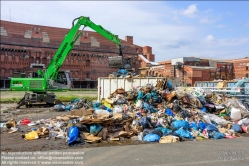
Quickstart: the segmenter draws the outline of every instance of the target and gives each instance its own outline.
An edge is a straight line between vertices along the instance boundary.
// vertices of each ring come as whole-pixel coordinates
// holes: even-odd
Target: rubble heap
[[[44,126],[25,135],[24,138],[28,140],[36,139],[41,137],[48,138],[58,138],[65,139],[69,145],[98,142],[107,140],[114,141],[121,140],[125,138],[135,140],[165,143],[178,142],[184,140],[223,139],[221,138],[234,138],[239,137],[242,132],[249,133],[249,112],[245,106],[240,103],[237,99],[229,97],[223,94],[218,94],[214,93],[210,90],[198,88],[190,89],[183,87],[174,88],[168,78],[164,78],[157,82],[156,86],[150,85],[149,84],[142,87],[134,87],[128,91],[121,88],[115,90],[108,98],[104,98],[100,101],[94,101],[90,102],[85,99],[76,99],[66,105],[58,105],[54,106],[54,110],[59,111],[70,111],[70,115],[66,114],[60,116],[55,119],[43,120],[32,122],[23,121],[18,123],[29,125],[44,124]],[[17,124],[13,119],[6,123],[6,127],[12,128],[13,132],[17,131]]]

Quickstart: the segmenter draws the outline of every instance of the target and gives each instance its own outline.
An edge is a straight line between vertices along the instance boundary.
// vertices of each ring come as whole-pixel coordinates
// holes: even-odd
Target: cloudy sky
[[[117,35],[124,40],[126,35],[133,36],[134,40],[134,44],[141,46],[151,46],[154,54],[156,55],[156,62],[187,56],[201,57],[223,59],[231,59],[249,57],[249,1],[241,1],[237,2],[227,1],[219,1],[221,2],[212,1],[146,1],[69,1],[1,1],[1,20],[40,25],[67,28],[71,28],[71,23],[74,18],[81,16],[89,16],[94,23],[102,25],[106,29]],[[87,27],[86,30],[92,30]]]

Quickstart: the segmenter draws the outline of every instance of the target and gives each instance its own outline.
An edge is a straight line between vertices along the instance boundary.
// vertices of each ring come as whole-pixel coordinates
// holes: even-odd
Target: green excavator
[[[118,45],[118,51],[119,53],[118,60],[111,61],[116,65],[120,65],[120,63],[122,67],[123,61],[123,57],[120,39],[109,31],[105,29],[100,25],[97,25],[91,21],[89,17],[80,16],[82,17],[75,18],[72,23],[72,27],[69,32],[65,35],[64,39],[46,69],[40,70],[31,74],[30,73],[28,78],[12,78],[10,84],[10,89],[13,91],[26,91],[24,96],[18,103],[17,109],[26,104],[26,107],[30,107],[35,104],[40,103],[46,104],[52,106],[56,104],[62,104],[62,102],[56,98],[56,95],[52,91],[56,91],[67,90],[71,88],[71,83],[70,76],[68,71],[59,71],[65,60],[70,51],[73,49],[74,45],[78,38],[82,35],[82,31],[79,31],[80,27],[83,26],[82,30],[86,27],[88,27],[100,34],[104,37]]]

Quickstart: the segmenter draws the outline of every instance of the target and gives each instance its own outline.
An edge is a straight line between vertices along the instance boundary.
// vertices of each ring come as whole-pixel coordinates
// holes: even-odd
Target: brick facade
[[[1,20],[1,33],[0,72],[0,79],[11,77],[14,72],[26,72],[31,70],[29,67],[31,63],[45,64],[47,66],[60,45],[65,35],[68,33],[69,29],[27,24],[5,21]],[[70,74],[73,79],[82,81],[87,80],[93,80],[97,81],[97,77],[104,77],[113,72],[117,72],[118,69],[113,68],[109,68],[108,57],[113,56],[118,56],[118,47],[112,42],[95,32],[91,31],[83,31],[83,35],[76,42],[74,47],[67,57],[61,69],[62,70],[70,70]],[[138,54],[142,54],[146,57],[149,57],[151,61],[154,61],[155,57],[152,53],[152,48],[148,46],[142,47],[133,44],[133,36],[126,36],[125,40],[121,40],[121,44],[123,47],[123,54],[125,58],[131,58],[132,64],[132,68],[138,69],[140,66]]]
[[[249,71],[249,58],[243,58],[241,59],[218,61],[206,59],[202,59],[201,58],[199,62],[193,61],[188,61],[184,62],[183,67],[183,69],[178,69],[173,65],[171,64],[171,60],[160,62],[159,61],[160,66],[150,67],[147,70],[148,75],[152,75],[157,76],[159,75],[166,76],[176,77],[185,84],[191,85],[193,86],[194,85],[196,81],[212,81],[216,79],[231,80],[235,78],[242,78],[247,77],[248,79]],[[142,72],[146,73],[146,70]]]
[[[233,63],[234,67],[234,72],[235,78],[242,78],[246,77],[249,78],[249,58],[244,58],[240,59],[236,59],[230,60],[227,62]]]
[[[12,76],[14,72],[26,72],[30,71],[30,64],[35,63],[47,66],[60,45],[65,35],[66,35],[70,29],[18,23],[1,20],[1,39],[0,62],[0,79],[5,79]],[[176,69],[174,65],[171,65],[171,60],[159,62],[159,66],[151,67],[147,65],[149,64],[139,57],[138,54],[142,54],[148,61],[153,62],[155,61],[155,56],[152,52],[152,47],[148,46],[141,47],[133,43],[133,36],[126,36],[124,40],[120,40],[123,47],[123,54],[125,58],[131,58],[132,63],[132,67],[136,69],[136,72],[144,75],[165,76],[177,77],[187,84],[194,85],[195,81],[211,81],[215,79],[223,79],[230,80],[234,78],[239,78],[248,77],[249,73],[249,58],[236,59],[232,60],[212,62],[208,59],[202,59],[198,62],[192,61],[187,61],[184,65],[183,70]],[[74,80],[83,81],[93,81],[97,82],[97,77],[105,77],[109,74],[118,70],[114,68],[109,68],[108,61],[108,56],[118,56],[118,49],[116,45],[99,34],[92,31],[83,31],[82,35],[76,43],[74,47],[67,57],[60,70],[70,70],[71,76]],[[198,68],[198,66],[208,66],[214,68],[204,69]],[[144,68],[138,72],[137,68]]]

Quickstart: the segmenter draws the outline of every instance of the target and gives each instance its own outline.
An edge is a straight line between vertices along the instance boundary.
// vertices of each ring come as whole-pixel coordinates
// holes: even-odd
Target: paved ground
[[[84,165],[119,165],[126,166],[134,165],[138,166],[151,165],[213,165],[221,166],[233,165],[248,165],[249,161],[249,138],[237,138],[239,139],[215,140],[211,140],[195,142],[186,142],[167,144],[156,144],[136,145],[117,147],[107,147],[82,150],[85,152],[84,157]],[[240,156],[236,160],[236,156],[230,157],[228,151],[236,153],[236,151],[245,152],[245,158]]]
[[[249,143],[248,145],[249,137],[243,137],[235,139],[209,140],[196,142],[192,141],[168,144],[158,144],[160,143],[137,145],[122,146],[104,147],[89,148],[77,149],[68,149],[57,151],[49,151],[47,152],[62,153],[69,153],[66,155],[70,156],[73,153],[85,153],[73,156],[84,157],[81,159],[70,160],[75,162],[82,163],[79,165],[90,166],[103,166],[107,165],[124,166],[130,166],[134,165],[139,166],[151,165],[155,166],[168,165],[193,165],[210,166],[208,165],[217,166],[248,166],[249,160]],[[60,165],[62,166],[64,164],[49,164],[46,162],[56,162],[55,159],[44,159],[37,163],[37,162],[33,165],[39,165],[43,166],[46,165],[51,166]],[[75,165],[75,163],[71,163],[70,165]],[[9,164],[2,164],[3,165],[11,165]],[[7,155],[2,154],[3,157]],[[56,160],[61,162],[63,160]],[[49,156],[56,156],[56,155],[51,155]],[[58,157],[63,155],[57,155]],[[2,161],[5,161],[2,157]],[[30,162],[33,160],[27,160]],[[32,165],[31,163],[26,165]],[[20,163],[17,165],[21,165]],[[40,163],[45,162],[47,163]]]

